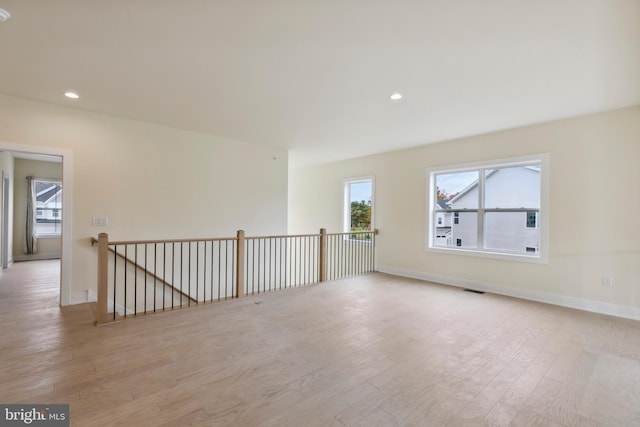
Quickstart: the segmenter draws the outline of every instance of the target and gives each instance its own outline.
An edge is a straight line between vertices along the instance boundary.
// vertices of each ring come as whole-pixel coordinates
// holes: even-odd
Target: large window
[[[365,178],[353,179],[345,181],[344,188],[344,233],[348,232],[369,231],[373,229],[373,177],[367,177]],[[370,239],[370,234],[359,234],[350,236],[351,239],[366,240]]]
[[[62,205],[62,183],[58,181],[44,180],[34,179],[36,196],[36,221],[35,232],[36,236],[53,236],[60,235],[61,231]]]
[[[429,249],[486,256],[539,260],[546,259],[546,225],[544,220],[546,213],[546,191],[548,160],[546,154],[533,157],[510,159],[487,163],[434,169],[428,170],[430,195],[427,245]]]

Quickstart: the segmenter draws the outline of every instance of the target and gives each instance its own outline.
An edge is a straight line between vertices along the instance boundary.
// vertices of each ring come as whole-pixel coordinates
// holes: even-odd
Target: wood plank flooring
[[[640,426],[640,322],[636,322],[488,294],[480,295],[453,288],[379,274],[266,294],[97,327],[91,304],[58,308],[58,261],[18,263],[0,273],[0,403],[70,403],[71,426],[583,426]]]

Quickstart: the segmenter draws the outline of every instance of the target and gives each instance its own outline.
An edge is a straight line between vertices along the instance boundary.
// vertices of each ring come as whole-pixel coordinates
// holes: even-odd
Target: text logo
[[[0,405],[0,427],[9,426],[23,426],[56,427],[69,427],[69,404],[54,404],[50,405],[38,404],[22,404]]]

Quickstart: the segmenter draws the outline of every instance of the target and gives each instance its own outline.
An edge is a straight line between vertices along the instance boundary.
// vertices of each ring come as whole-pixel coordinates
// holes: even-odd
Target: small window
[[[526,227],[529,228],[537,228],[537,211],[527,211],[527,218]]]
[[[456,239],[456,246],[458,247],[462,247],[462,239]]]
[[[526,252],[529,253],[536,253],[537,251],[538,250],[534,247],[526,247]]]
[[[372,235],[363,232],[373,230],[373,178],[360,178],[346,181],[344,185],[344,232],[355,232],[359,234],[349,235],[349,239],[356,240],[370,240]]]
[[[62,195],[62,183],[58,181],[39,179],[34,179],[36,198],[36,219],[35,234],[41,236],[45,235],[53,236],[60,235],[61,231]]]
[[[459,225],[459,212],[454,212],[454,223],[455,225]]]

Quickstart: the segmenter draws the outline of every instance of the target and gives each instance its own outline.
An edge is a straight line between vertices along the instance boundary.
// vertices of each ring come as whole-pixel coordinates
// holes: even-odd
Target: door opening
[[[64,186],[64,194],[62,195],[61,220],[62,229],[60,234],[59,253],[60,270],[59,283],[60,306],[83,302],[81,293],[73,294],[71,290],[71,265],[72,229],[71,225],[73,198],[73,154],[70,150],[46,147],[40,147],[4,142],[0,142],[0,153],[10,154],[12,159],[4,158],[6,172],[0,184],[1,193],[0,203],[7,197],[9,202],[0,207],[3,214],[8,210],[8,215],[2,215],[7,219],[5,223],[0,224],[0,238],[0,251],[7,242],[7,248],[0,255],[0,265],[5,266],[5,253],[7,266],[15,261],[13,254],[23,255],[23,250],[22,236],[13,235],[21,227],[16,225],[17,215],[14,211],[18,208],[15,192],[16,188],[26,180],[16,178],[15,163],[16,158],[28,158],[53,162],[57,162],[62,165],[62,175],[61,180]],[[4,179],[5,175],[8,179],[8,185],[9,191],[5,191],[7,183]]]
[[[2,257],[1,262],[2,268],[5,269],[9,266],[9,255],[8,250],[9,246],[8,242],[9,238],[9,221],[10,191],[9,193],[10,185],[10,180],[8,176],[7,177],[3,171],[2,182],[2,224],[0,225],[2,234],[1,239],[1,245],[0,252]]]

